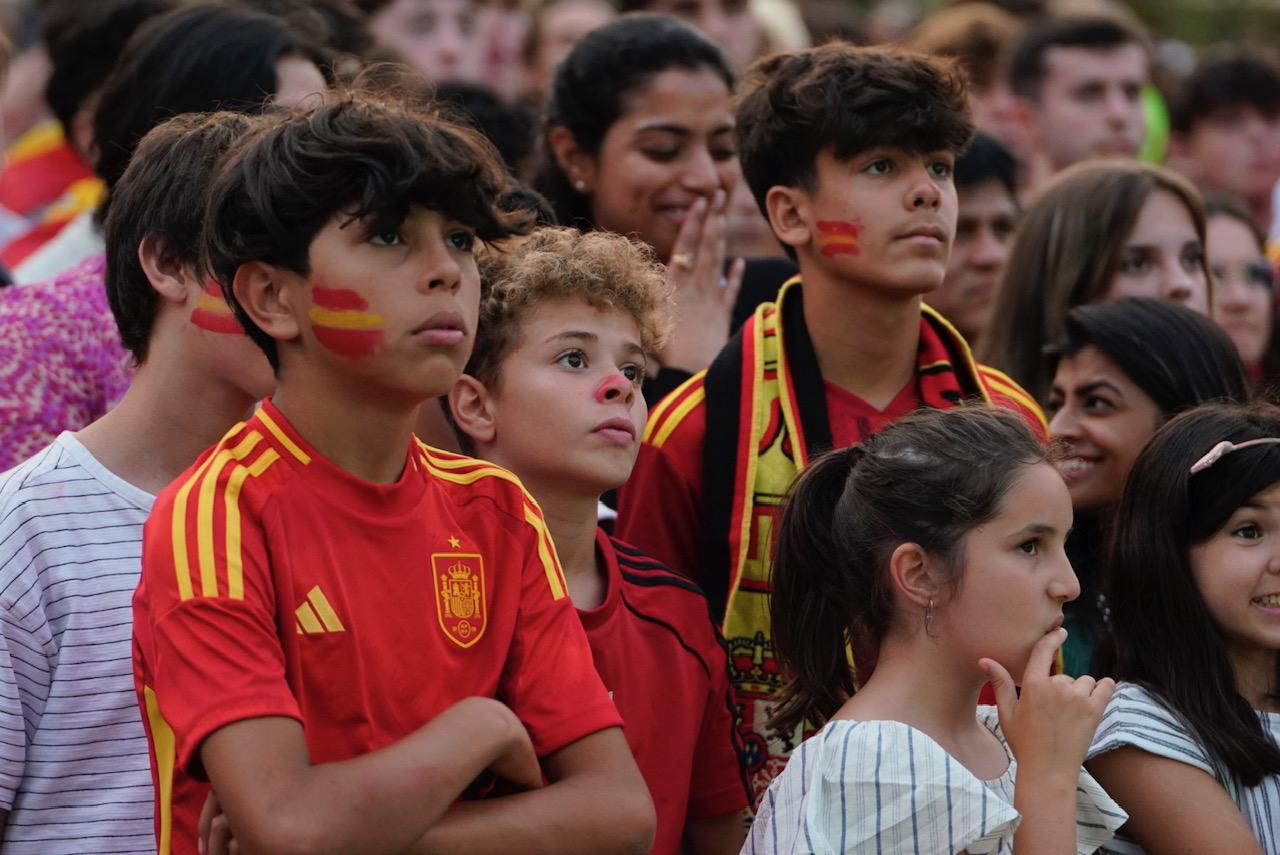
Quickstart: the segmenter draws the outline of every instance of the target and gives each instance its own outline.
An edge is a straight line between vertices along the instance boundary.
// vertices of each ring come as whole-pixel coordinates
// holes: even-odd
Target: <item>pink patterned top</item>
[[[62,430],[77,430],[95,420],[121,399],[128,387],[133,371],[130,354],[123,348],[104,288],[105,260],[99,253],[49,280],[0,289],[0,471],[7,470],[52,442]]]

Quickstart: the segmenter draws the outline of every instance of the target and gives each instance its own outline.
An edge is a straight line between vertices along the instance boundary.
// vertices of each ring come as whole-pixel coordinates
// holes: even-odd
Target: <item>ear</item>
[[[163,239],[154,234],[148,234],[139,245],[137,252],[140,265],[152,287],[163,299],[176,304],[185,304],[189,295],[189,272],[167,252]]]
[[[496,435],[496,422],[492,396],[485,385],[471,375],[461,374],[449,394],[449,403],[453,417],[460,430],[468,436],[477,447],[491,443]]]
[[[237,302],[257,327],[277,341],[289,341],[300,337],[301,330],[292,305],[294,292],[284,286],[287,277],[296,275],[263,261],[252,261],[241,265],[237,270],[232,285],[232,290]]]
[[[923,610],[927,607],[928,602],[938,596],[938,586],[930,569],[930,558],[922,547],[914,543],[903,543],[896,548],[890,557],[889,566],[890,577],[894,586],[902,596]]]
[[[561,125],[557,125],[550,128],[547,135],[547,144],[557,164],[577,192],[587,194],[593,192],[596,179],[596,158],[580,148],[571,130]]]
[[[808,216],[809,194],[800,188],[777,185],[768,189],[765,200],[765,207],[769,223],[778,239],[784,244],[796,248],[808,245],[812,240],[812,234]]]

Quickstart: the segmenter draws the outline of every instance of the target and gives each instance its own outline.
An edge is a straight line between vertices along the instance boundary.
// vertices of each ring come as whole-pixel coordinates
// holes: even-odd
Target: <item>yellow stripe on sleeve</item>
[[[277,441],[289,451],[291,455],[301,463],[305,465],[309,464],[311,459],[310,455],[301,449],[293,440],[288,437],[276,422],[272,419],[264,408],[260,408],[256,414],[256,418],[264,425]]]
[[[686,399],[679,404],[662,424],[660,428],[656,428],[651,437],[646,436],[645,440],[655,447],[661,448],[687,415],[705,400],[705,386],[690,394]]]
[[[145,711],[150,731],[158,788],[159,833],[158,855],[170,855],[172,847],[173,818],[172,811],[172,796],[176,749],[176,741],[172,730],[160,712],[155,692],[147,685],[143,689]]]
[[[524,510],[526,520],[534,529],[537,534],[538,552],[550,587],[553,600],[558,600],[566,596],[566,584],[550,537],[544,522],[541,517],[533,507],[526,505]]]
[[[249,477],[258,477],[280,458],[274,449],[268,448],[248,466],[239,466],[232,472],[224,492],[224,504],[226,529],[225,536],[227,571],[228,598],[240,600],[244,598],[243,581],[243,565],[241,541],[240,510],[238,506],[239,496],[245,480]]]
[[[197,510],[197,556],[200,575],[202,597],[217,597],[218,593],[213,531],[215,491],[220,474],[228,462],[243,460],[262,439],[262,434],[252,431],[234,448],[220,450],[214,455],[213,462],[201,481]]]

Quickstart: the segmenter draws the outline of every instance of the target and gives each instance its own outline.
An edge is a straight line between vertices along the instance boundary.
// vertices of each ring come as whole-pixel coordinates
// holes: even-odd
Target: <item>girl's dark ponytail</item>
[[[834,523],[848,480],[864,452],[862,445],[827,453],[813,462],[792,485],[777,529],[776,552],[772,570],[771,623],[775,651],[789,651],[781,662],[789,675],[770,726],[782,732],[792,732],[802,721],[823,722],[854,692],[854,679],[846,649],[851,617],[839,573],[832,573],[830,564],[838,553]]]

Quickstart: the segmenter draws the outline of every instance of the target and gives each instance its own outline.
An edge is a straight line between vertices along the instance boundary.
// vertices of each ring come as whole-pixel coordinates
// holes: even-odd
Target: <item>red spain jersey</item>
[[[715,817],[745,809],[749,800],[723,641],[710,618],[705,598],[693,582],[597,529],[597,554],[605,568],[607,589],[603,603],[595,609],[579,610],[598,670],[623,719],[627,741],[653,798],[658,817],[653,855],[679,855],[686,820]]]
[[[207,790],[198,756],[202,741],[220,727],[249,718],[286,715],[303,723],[312,763],[338,761],[371,752],[405,737],[452,704],[469,696],[496,697],[508,705],[525,725],[540,757],[621,721],[599,678],[539,509],[512,474],[495,466],[413,443],[400,481],[389,486],[364,482],[322,457],[297,434],[268,400],[251,420],[234,428],[158,497],[144,531],[142,579],[134,599],[134,671],[151,750],[159,853],[196,853],[196,822]]]

